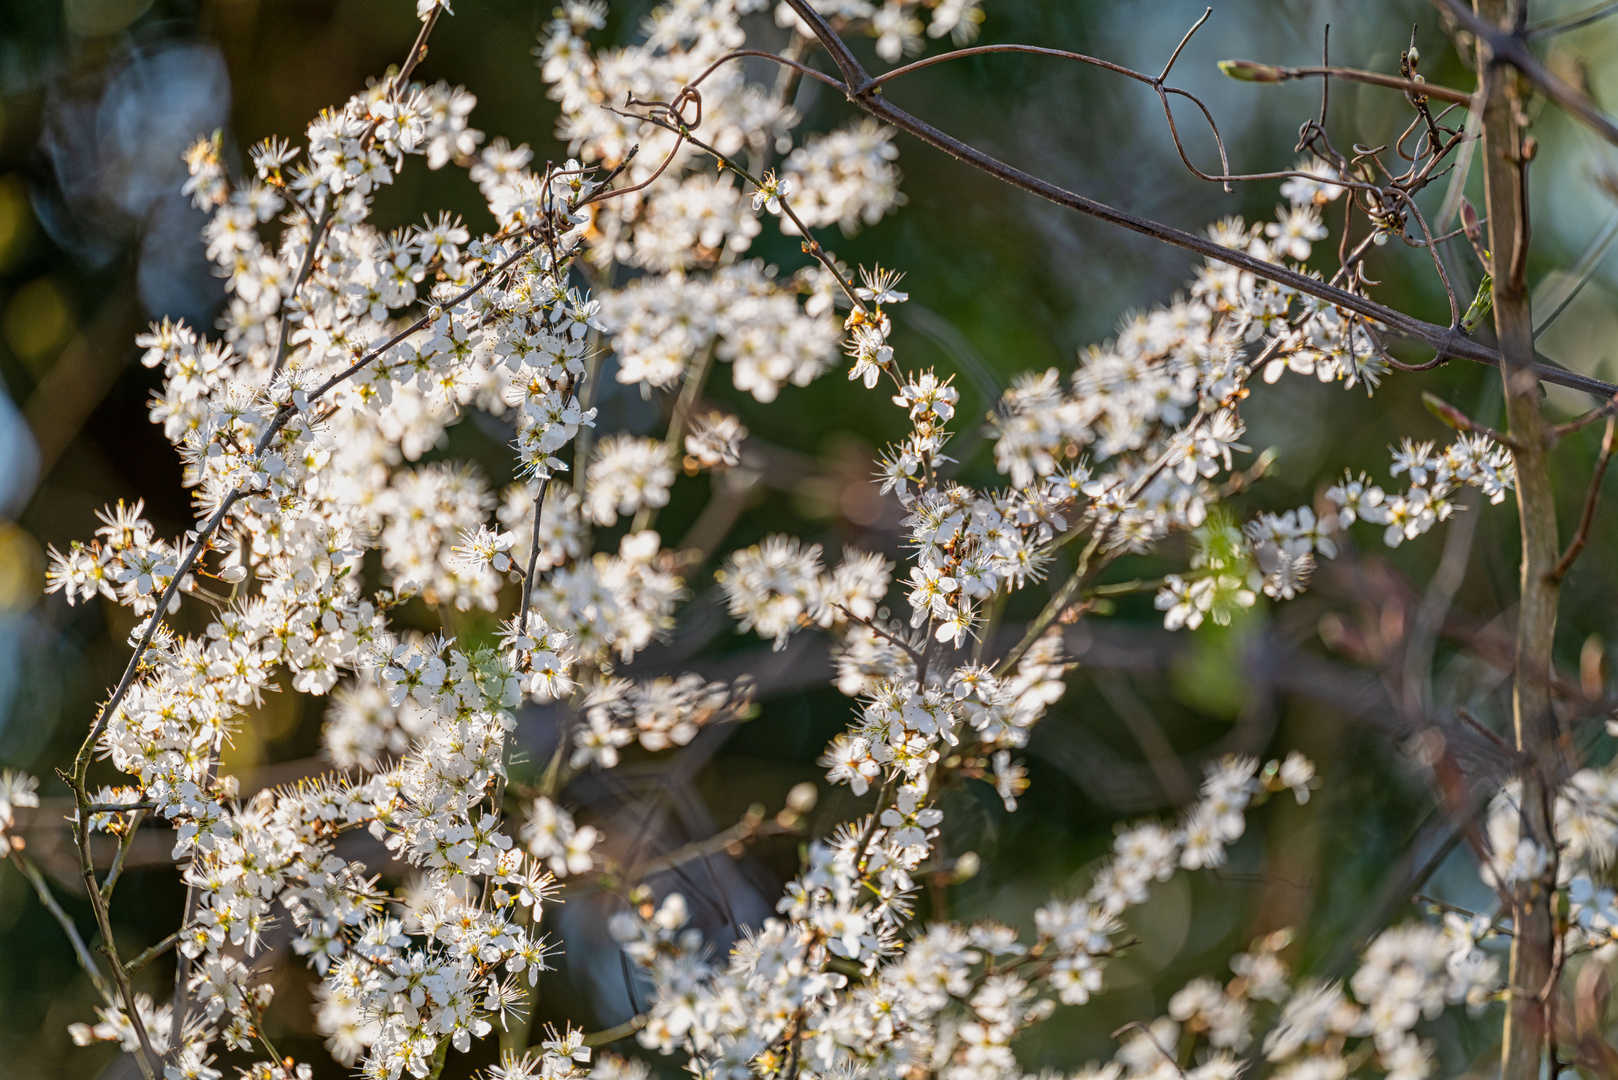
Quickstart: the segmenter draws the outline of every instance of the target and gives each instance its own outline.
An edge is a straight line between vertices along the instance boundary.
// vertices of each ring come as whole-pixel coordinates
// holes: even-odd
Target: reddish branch
[[[1602,484],[1614,449],[1615,433],[1615,418],[1609,414],[1599,454],[1586,495],[1579,526],[1568,547],[1552,572],[1554,581],[1560,582],[1586,546],[1592,526]]]

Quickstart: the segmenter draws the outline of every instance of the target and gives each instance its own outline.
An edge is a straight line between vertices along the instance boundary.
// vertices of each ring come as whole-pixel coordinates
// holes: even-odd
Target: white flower
[[[778,215],[782,212],[781,201],[791,194],[793,187],[792,181],[784,177],[779,178],[771,172],[764,175],[762,183],[754,193],[752,199],[753,209],[756,211],[762,207],[771,214]]]
[[[587,474],[586,499],[589,515],[598,525],[613,525],[621,514],[632,514],[643,508],[656,508],[667,504],[674,474],[667,451],[658,440],[621,435],[604,438],[595,450]]]
[[[739,464],[741,456],[740,444],[747,437],[748,431],[735,416],[711,413],[692,420],[692,429],[685,439],[686,452],[703,468],[733,467]]]
[[[1309,175],[1302,177],[1291,177],[1283,181],[1279,192],[1294,205],[1322,204],[1336,199],[1345,191],[1344,187],[1334,182],[1338,177],[1330,164],[1317,159],[1306,159],[1297,163],[1295,170]]]
[[[1274,250],[1300,261],[1307,259],[1312,251],[1312,241],[1317,241],[1327,237],[1327,229],[1321,221],[1318,209],[1311,203],[1295,204],[1289,207],[1277,209],[1277,221],[1265,226],[1265,235],[1272,238]]]

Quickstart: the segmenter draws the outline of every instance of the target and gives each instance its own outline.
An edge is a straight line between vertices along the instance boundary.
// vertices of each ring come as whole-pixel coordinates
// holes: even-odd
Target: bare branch
[[[1364,297],[1188,232],[1117,209],[1045,181],[990,156],[892,105],[880,94],[851,90],[868,82],[870,78],[828,23],[804,0],[786,0],[796,13],[812,28],[845,75],[844,93],[861,109],[904,130],[956,158],[1007,183],[1065,207],[1244,270],[1383,324],[1392,334],[1430,346],[1443,358],[1460,358],[1495,367],[1500,366],[1500,353],[1466,337],[1458,328],[1436,326]],[[1584,391],[1605,398],[1618,391],[1617,387],[1539,359],[1532,366],[1538,379]]]
[[[155,944],[142,951],[125,964],[125,971],[131,976],[138,972],[154,959],[175,946],[181,938],[183,931],[176,930]]]
[[[1473,95],[1461,90],[1361,69],[1332,66],[1314,66],[1288,67],[1237,59],[1218,62],[1220,69],[1227,75],[1240,81],[1272,84],[1312,77],[1337,78],[1360,83],[1401,90],[1412,96],[1426,97],[1457,104],[1470,104]]]
[[[609,1044],[630,1036],[644,1028],[649,1019],[645,1014],[640,1014],[616,1026],[586,1035],[581,1045],[592,1048]]]
[[[78,960],[104,1001],[110,1003],[114,1001],[114,994],[73,921],[65,912],[55,897],[37,865],[21,850],[15,850],[9,855],[19,870],[30,882],[41,902],[61,926],[71,945]]]
[[[1614,447],[1615,427],[1618,421],[1609,413],[1599,454],[1586,495],[1579,526],[1568,547],[1550,574],[1555,581],[1561,581],[1586,546],[1593,522],[1602,482],[1609,465]]]

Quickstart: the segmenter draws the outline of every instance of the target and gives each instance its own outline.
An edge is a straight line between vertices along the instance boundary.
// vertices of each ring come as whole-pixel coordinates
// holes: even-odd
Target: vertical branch
[[[680,460],[684,437],[691,411],[702,392],[707,378],[713,366],[714,347],[712,343],[703,352],[693,367],[688,367],[680,394],[673,408],[664,443],[664,453],[671,462],[677,464]],[[639,532],[652,527],[657,517],[657,507],[645,506],[636,514],[630,531]]]
[[[1538,1080],[1547,1035],[1545,1003],[1554,956],[1553,903],[1556,868],[1552,805],[1556,772],[1556,720],[1551,708],[1549,678],[1560,588],[1554,573],[1560,557],[1552,483],[1547,460],[1547,435],[1533,363],[1532,322],[1525,272],[1529,227],[1523,105],[1516,71],[1500,64],[1480,37],[1477,65],[1485,90],[1482,125],[1485,190],[1493,277],[1493,309],[1501,356],[1510,436],[1516,444],[1517,497],[1522,538],[1521,583],[1513,677],[1513,704],[1516,745],[1527,763],[1522,773],[1521,834],[1545,852],[1547,866],[1537,879],[1516,883],[1512,899],[1514,934],[1510,957],[1509,998],[1502,1048],[1501,1080]],[[1523,5],[1509,0],[1474,0],[1476,14],[1509,34],[1514,31]]]

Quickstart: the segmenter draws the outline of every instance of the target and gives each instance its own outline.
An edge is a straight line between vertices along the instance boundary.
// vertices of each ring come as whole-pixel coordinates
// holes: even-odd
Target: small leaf
[[[1466,334],[1471,334],[1492,309],[1492,278],[1490,274],[1484,273],[1476,295],[1468,310],[1461,320],[1461,328]]]

